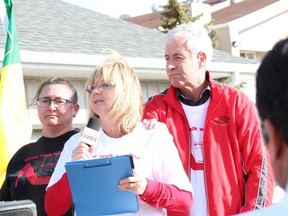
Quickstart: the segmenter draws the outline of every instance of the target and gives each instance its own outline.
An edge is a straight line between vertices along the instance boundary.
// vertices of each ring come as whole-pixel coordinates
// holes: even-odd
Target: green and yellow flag
[[[6,43],[0,82],[0,187],[2,184],[5,176],[7,165],[11,157],[20,147],[26,143],[28,143],[31,137],[32,128],[29,120],[26,106],[25,91],[19,51],[13,9],[13,0],[1,0],[0,7],[1,18],[6,36]]]

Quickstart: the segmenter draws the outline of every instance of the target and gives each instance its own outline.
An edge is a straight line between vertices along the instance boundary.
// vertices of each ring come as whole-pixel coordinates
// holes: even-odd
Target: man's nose
[[[176,67],[172,64],[167,64],[167,68],[168,70],[172,70]]]

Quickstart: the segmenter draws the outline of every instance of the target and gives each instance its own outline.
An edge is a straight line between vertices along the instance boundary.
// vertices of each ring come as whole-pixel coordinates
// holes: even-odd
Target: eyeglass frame
[[[107,81],[102,81],[96,85],[97,84],[89,84],[86,89],[86,91],[90,94],[94,93],[93,92],[96,88],[100,91],[103,91],[111,88],[116,86],[116,83],[115,82],[110,80],[105,80]]]
[[[53,102],[54,107],[59,108],[59,107],[63,107],[67,104],[71,103],[74,104],[73,101],[67,99],[61,98],[56,98],[52,99],[48,97],[43,97],[41,98],[37,98],[37,105],[41,107],[47,107],[51,106],[52,102]],[[64,102],[63,104],[57,104],[57,101],[56,103],[54,102],[58,100],[60,102],[61,99],[63,103]],[[43,104],[44,101],[41,100],[45,100],[49,101],[49,103],[45,103]]]

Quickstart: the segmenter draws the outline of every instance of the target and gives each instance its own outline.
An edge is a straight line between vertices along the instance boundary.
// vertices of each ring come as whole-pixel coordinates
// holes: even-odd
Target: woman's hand
[[[139,176],[132,176],[121,180],[119,183],[118,187],[119,189],[128,191],[133,192],[139,195],[142,195],[145,191],[148,183],[146,178]]]
[[[79,160],[83,160],[90,159],[92,158],[92,154],[94,149],[94,146],[88,146],[88,145],[84,143],[80,143],[74,148],[76,149],[73,149],[71,156],[71,161]]]
[[[147,120],[149,119],[143,119],[142,124],[143,122],[143,124],[146,128],[147,129],[154,129],[156,125],[157,121],[157,119],[155,118],[151,119]]]

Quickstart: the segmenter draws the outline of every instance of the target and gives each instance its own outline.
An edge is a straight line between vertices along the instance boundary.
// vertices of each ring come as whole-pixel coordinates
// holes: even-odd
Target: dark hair
[[[269,119],[274,126],[279,130],[284,139],[288,144],[288,37],[276,43],[271,51],[268,52],[264,58],[257,71],[256,80],[256,103],[260,116],[262,120]]]
[[[53,77],[55,78],[50,78],[43,82],[39,87],[34,98],[33,99],[32,104],[34,104],[39,96],[43,88],[47,85],[61,84],[65,85],[69,87],[73,94],[71,99],[73,103],[74,104],[78,103],[78,95],[76,90],[73,84],[68,80],[64,78],[58,77]]]

